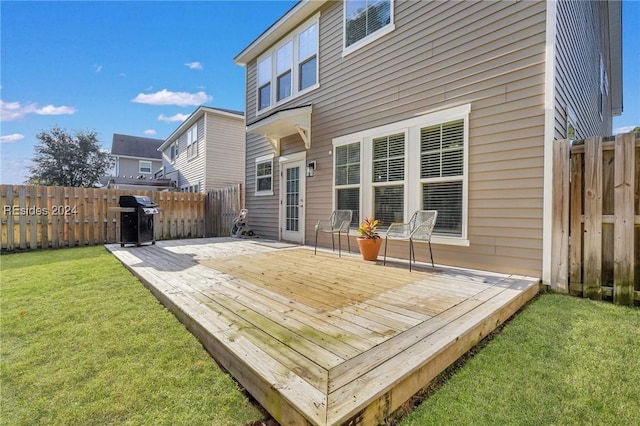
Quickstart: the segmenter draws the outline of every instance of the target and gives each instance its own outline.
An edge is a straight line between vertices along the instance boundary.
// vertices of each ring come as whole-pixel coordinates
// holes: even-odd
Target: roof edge
[[[157,150],[161,152],[169,146],[176,135],[180,134],[183,129],[192,125],[202,116],[207,112],[214,114],[231,118],[240,119],[244,121],[245,116],[244,112],[227,110],[201,105],[169,135],[159,147]]]
[[[276,42],[294,29],[317,11],[317,10],[329,0],[301,0],[296,4],[277,21],[268,28],[250,44],[234,57],[234,61],[237,65],[244,66],[253,59],[254,59]]]

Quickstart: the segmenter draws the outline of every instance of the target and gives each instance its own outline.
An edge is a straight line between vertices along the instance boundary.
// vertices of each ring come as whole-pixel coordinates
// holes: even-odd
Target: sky
[[[110,149],[113,133],[163,139],[167,137],[201,104],[240,111],[244,109],[244,69],[233,62],[234,57],[295,4],[298,0],[236,1],[54,1],[46,2],[1,0],[0,5],[0,184],[22,184],[28,177],[28,167],[38,141],[35,135],[56,126],[72,131],[96,131],[104,149]],[[640,33],[634,20],[640,15],[640,1],[625,0],[623,4],[623,70],[624,114],[614,119],[614,129],[627,129],[640,125]]]

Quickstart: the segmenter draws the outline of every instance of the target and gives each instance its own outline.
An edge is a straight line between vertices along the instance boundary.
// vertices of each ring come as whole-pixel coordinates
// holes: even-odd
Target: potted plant
[[[363,221],[358,229],[360,236],[357,240],[360,252],[364,260],[374,261],[377,260],[378,255],[382,242],[382,240],[377,231],[377,229],[381,222],[373,217],[370,217],[363,220]]]

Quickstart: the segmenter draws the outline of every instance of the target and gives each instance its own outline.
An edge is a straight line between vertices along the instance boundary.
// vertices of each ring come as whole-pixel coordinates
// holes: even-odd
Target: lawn
[[[200,343],[102,246],[5,255],[0,257],[0,374],[0,425],[150,425],[247,425],[262,419],[263,415],[246,397],[235,382],[215,364]],[[439,377],[437,385],[425,392],[427,398],[411,413],[398,412],[387,424],[414,425],[584,425],[640,425],[640,310],[553,294],[543,294],[525,307],[504,328]]]
[[[260,419],[264,416],[247,398],[233,379],[219,368],[197,340],[102,246],[4,255],[0,257],[1,278],[0,285],[0,373],[1,399],[0,424],[5,425],[243,425]]]
[[[430,394],[423,403],[400,422],[401,426],[449,425],[640,425],[640,309],[624,307],[555,294],[544,294],[531,303],[461,367],[446,372],[440,377],[441,387]]]

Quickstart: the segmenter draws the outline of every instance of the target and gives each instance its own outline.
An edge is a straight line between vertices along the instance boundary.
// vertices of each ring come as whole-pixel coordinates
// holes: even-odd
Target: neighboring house
[[[154,172],[162,166],[162,158],[158,148],[164,140],[118,134],[114,134],[112,140],[111,155],[114,159],[113,176],[106,176],[101,179],[101,183],[108,188],[121,189],[154,190],[172,190],[171,181],[155,178]]]
[[[246,67],[247,180],[246,199],[254,232],[265,236],[304,243],[313,241],[315,223],[340,207],[354,210],[353,229],[362,218],[372,214],[386,224],[407,220],[416,209],[435,209],[440,212],[433,241],[436,263],[542,277],[548,283],[550,267],[551,217],[551,154],[553,139],[612,134],[612,116],[622,112],[621,65],[621,1],[404,1],[400,0],[332,1],[302,0],[235,57],[236,63]],[[389,253],[407,259],[407,242],[393,242]],[[425,261],[428,251],[419,244],[418,257]],[[325,236],[322,244],[331,246]]]
[[[186,192],[206,193],[212,189],[245,182],[245,135],[244,114],[241,112],[203,106],[199,106],[158,148],[162,156],[162,166],[155,176],[171,179],[179,190]]]
[[[115,167],[114,176],[119,177],[136,178],[141,176],[145,178],[152,178],[154,172],[162,166],[162,157],[157,148],[162,144],[163,140],[118,134],[114,134],[112,140],[111,155],[115,160]]]

